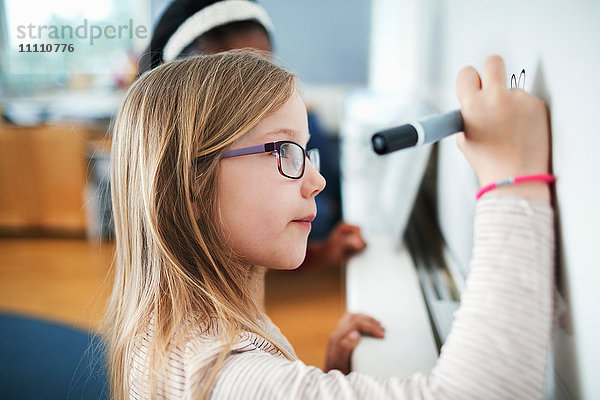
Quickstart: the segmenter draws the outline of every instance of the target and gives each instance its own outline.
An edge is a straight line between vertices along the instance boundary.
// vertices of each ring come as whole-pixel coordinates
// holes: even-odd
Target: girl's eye
[[[285,147],[281,147],[280,150],[280,157],[285,157],[283,158],[287,157],[287,152]]]

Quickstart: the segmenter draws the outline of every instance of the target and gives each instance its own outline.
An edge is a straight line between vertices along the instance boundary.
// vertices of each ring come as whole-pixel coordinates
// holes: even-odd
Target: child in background
[[[325,187],[316,150],[305,150],[309,137],[305,107],[297,91],[294,77],[264,56],[250,52],[229,52],[168,62],[143,75],[127,93],[114,127],[112,162],[113,203],[117,246],[115,283],[106,317],[112,396],[117,399],[277,398],[294,399],[341,398],[537,398],[542,397],[552,315],[553,216],[548,185],[537,181],[502,187],[487,193],[476,203],[473,256],[466,290],[451,331],[434,370],[403,380],[395,377],[383,379],[336,369],[326,372],[303,364],[261,307],[256,288],[263,268],[296,269],[305,257],[308,234],[316,212],[315,197]],[[486,59],[482,80],[474,68],[465,68],[458,76],[458,93],[466,131],[457,142],[484,186],[512,175],[548,173],[549,139],[546,108],[540,100],[519,90],[507,90],[503,60],[496,56]],[[350,335],[340,335],[328,366],[347,366]],[[379,338],[385,330],[373,319],[366,317],[350,321],[349,332],[360,330]]]

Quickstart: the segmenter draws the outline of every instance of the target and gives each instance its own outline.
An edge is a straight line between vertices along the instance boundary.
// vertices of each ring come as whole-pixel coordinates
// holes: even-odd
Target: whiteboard
[[[556,177],[556,197],[558,214],[559,272],[561,289],[567,304],[559,303],[561,320],[571,319],[573,333],[559,327],[555,332],[555,344],[552,361],[556,374],[551,374],[549,384],[552,398],[600,398],[600,339],[600,254],[600,117],[600,1],[505,1],[455,0],[424,3],[421,22],[436,33],[416,50],[418,58],[430,57],[429,82],[424,86],[441,110],[450,110],[458,107],[455,92],[456,75],[464,65],[474,65],[480,72],[486,55],[499,54],[505,59],[508,74],[518,74],[524,68],[527,74],[525,89],[541,97],[548,105],[551,111],[553,166]],[[453,254],[464,267],[470,257],[472,228],[470,223],[475,203],[472,199],[477,188],[477,180],[456,147],[454,138],[447,138],[440,146],[439,187],[443,201],[438,204],[442,230]]]

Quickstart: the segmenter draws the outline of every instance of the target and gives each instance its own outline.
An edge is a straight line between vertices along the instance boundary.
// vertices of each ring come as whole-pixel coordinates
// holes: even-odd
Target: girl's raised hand
[[[380,338],[384,338],[385,330],[379,321],[371,317],[364,314],[352,313],[346,313],[341,319],[337,328],[332,334],[330,338],[325,366],[325,372],[334,369],[340,370],[342,373],[347,374],[351,372],[351,354],[360,341],[361,334]]]
[[[519,89],[508,89],[504,60],[498,56],[491,56],[485,59],[482,78],[473,67],[466,67],[461,70],[457,79],[457,92],[466,131],[457,135],[457,144],[476,173],[482,186],[514,176],[548,173],[550,145],[548,113],[546,106],[540,99]],[[540,182],[529,182],[525,184],[504,186],[493,191],[495,193],[513,194],[541,201],[549,201],[549,192],[547,184]]]

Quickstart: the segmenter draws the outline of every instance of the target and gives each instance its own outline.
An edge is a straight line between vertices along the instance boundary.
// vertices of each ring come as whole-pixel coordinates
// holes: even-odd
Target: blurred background
[[[559,242],[555,342],[549,358],[548,398],[598,398],[600,386],[594,372],[600,365],[600,347],[597,343],[600,270],[595,251],[600,235],[600,216],[597,205],[600,166],[595,151],[600,145],[600,79],[596,76],[600,68],[600,3],[591,0],[565,1],[389,0],[258,0],[274,21],[274,54],[300,77],[302,94],[312,115],[311,130],[318,134],[328,186],[317,199],[319,214],[310,240],[321,240],[339,219],[361,226],[370,248],[395,253],[407,248],[417,291],[407,303],[399,290],[388,290],[374,268],[383,252],[368,259],[363,276],[344,266],[267,274],[267,310],[305,363],[323,367],[328,338],[346,309],[377,315],[378,309],[369,308],[373,298],[399,313],[409,315],[419,308],[427,335],[417,332],[423,343],[404,340],[410,347],[429,346],[412,372],[431,368],[448,331],[468,272],[477,180],[450,137],[435,145],[376,158],[368,142],[373,131],[432,113],[457,108],[453,82],[460,68],[470,64],[480,68],[486,55],[497,53],[504,57],[509,75],[527,69],[525,89],[541,97],[551,108]],[[46,389],[45,398],[106,398],[106,390],[98,328],[112,281],[111,266],[114,248],[110,204],[110,122],[127,88],[135,79],[139,57],[149,43],[152,29],[168,0],[54,0],[0,0],[0,387],[8,388],[0,398],[36,398],[36,386]],[[439,254],[440,262],[425,269],[419,266],[424,254]],[[59,375],[70,377],[65,384],[57,384]],[[421,245],[425,242],[437,243],[434,249]],[[369,278],[373,288],[364,289]]]

